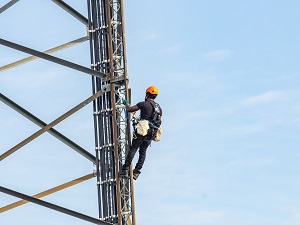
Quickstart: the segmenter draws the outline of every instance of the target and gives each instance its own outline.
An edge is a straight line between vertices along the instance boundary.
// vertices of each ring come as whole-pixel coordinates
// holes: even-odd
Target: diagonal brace
[[[82,108],[101,95],[102,95],[103,91],[101,90],[100,90],[90,97],[73,108],[64,114],[53,121],[36,132],[6,152],[1,155],[0,156],[0,161],[7,157],[19,149],[33,140],[59,123],[73,114]]]
[[[89,174],[63,184],[47,190],[37,194],[31,197],[37,198],[41,198],[51,194],[67,188],[80,183],[84,181],[88,180],[94,177],[94,174],[92,173],[90,174]],[[25,200],[21,200],[19,201],[18,201],[0,208],[0,213],[2,213],[4,212],[12,209],[25,204],[29,202]]]
[[[96,162],[96,157],[81,147],[53,128],[52,128],[48,130],[49,133],[70,147],[91,161],[95,164]],[[41,127],[43,127],[47,125],[47,124],[26,110],[5,96],[1,93],[0,94],[0,100],[7,105],[28,119],[37,125]]]
[[[17,2],[20,0],[12,0],[6,4],[2,7],[0,9],[0,14],[9,8]]]
[[[61,0],[51,0],[63,9],[73,16],[85,25],[88,26],[88,19],[81,14],[69,5],[63,1]]]
[[[16,50],[21,51],[28,54],[47,60],[64,66],[70,68],[74,69],[81,72],[93,75],[100,78],[106,77],[106,74],[100,72],[71,62],[58,58],[30,48],[11,42],[0,38],[0,44],[1,44],[7,47],[12,48]]]
[[[73,216],[78,218],[95,224],[104,225],[112,225],[112,224],[105,222],[93,217],[88,216],[84,214],[62,207],[48,202],[23,194],[19,192],[14,191],[10,189],[0,186],[0,192],[6,193],[6,194],[14,196],[39,205],[52,209],[65,214]]]
[[[61,50],[67,48],[71,47],[75,45],[83,42],[88,40],[90,38],[87,36],[74,40],[56,47],[50,49],[43,52],[43,53],[48,54],[50,54]],[[34,60],[38,58],[37,56],[31,56],[26,58],[25,58],[12,63],[8,64],[4,66],[0,67],[0,72],[6,70],[7,70],[20,65]]]

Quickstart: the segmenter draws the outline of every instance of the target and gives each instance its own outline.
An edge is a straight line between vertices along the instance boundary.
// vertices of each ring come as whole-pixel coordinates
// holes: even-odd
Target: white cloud
[[[240,99],[241,100],[234,99],[227,102],[210,105],[208,101],[205,101],[205,98],[199,98],[202,100],[202,104],[196,104],[195,102],[193,108],[198,110],[186,111],[181,113],[180,124],[173,122],[174,121],[178,121],[178,116],[169,116],[167,122],[170,121],[172,122],[165,124],[165,128],[177,133],[184,129],[195,129],[198,133],[202,133],[204,131],[202,135],[207,135],[210,131],[215,135],[217,134],[221,136],[243,135],[256,134],[270,131],[274,132],[273,128],[277,129],[283,126],[288,128],[289,126],[297,127],[300,120],[299,111],[298,90],[281,90],[277,91],[270,91]],[[195,121],[200,121],[196,123]]]
[[[287,93],[283,91],[270,91],[258,95],[252,96],[247,98],[242,101],[242,105],[255,105],[264,103],[273,102],[279,100],[281,100],[287,97]]]

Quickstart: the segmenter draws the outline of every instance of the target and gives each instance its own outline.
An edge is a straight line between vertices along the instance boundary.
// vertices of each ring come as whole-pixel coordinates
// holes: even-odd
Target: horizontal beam
[[[67,188],[73,186],[82,182],[90,179],[94,177],[94,174],[92,173],[87,175],[76,179],[63,184],[47,190],[32,196],[34,198],[41,198],[51,194]],[[30,201],[23,200],[19,200],[21,201],[18,201],[0,208],[0,213],[2,213],[4,212],[12,209],[25,204],[29,202]]]
[[[64,143],[95,164],[96,164],[96,157],[81,147],[53,128],[52,128],[48,130],[49,133]],[[0,100],[7,105],[28,119],[37,125],[41,127],[43,127],[47,125],[47,124],[26,110],[5,96],[1,93],[0,94]]]
[[[42,128],[12,148],[1,155],[0,156],[0,161],[1,161],[27,144],[39,136],[53,127],[79,110],[91,102],[98,97],[103,94],[102,90],[101,90],[96,93],[67,112],[53,121]]]
[[[81,14],[69,5],[63,1],[61,0],[51,0],[63,9],[73,16],[85,25],[88,26],[88,19]]]
[[[50,54],[61,50],[67,48],[71,47],[75,45],[83,42],[88,40],[90,38],[87,36],[80,38],[67,43],[61,45],[50,49],[43,52],[43,53],[48,54]],[[8,64],[4,66],[0,67],[0,72],[7,70],[20,65],[34,60],[39,58],[36,56],[32,56],[25,58],[12,63]]]
[[[0,15],[2,13],[13,5],[20,0],[12,0],[6,4],[2,7],[0,9]]]
[[[12,48],[16,50],[21,51],[28,54],[47,60],[64,66],[70,68],[74,69],[81,72],[93,75],[97,77],[102,78],[106,76],[106,74],[100,72],[71,62],[58,58],[30,48],[11,42],[0,38],[0,44],[1,44],[7,47]]]
[[[20,198],[25,200],[54,210],[71,216],[96,224],[103,225],[111,225],[111,224],[100,220],[96,218],[92,217],[86,215],[69,209],[50,203],[21,193],[19,192],[14,191],[10,189],[0,186],[0,192],[2,192],[15,197]]]

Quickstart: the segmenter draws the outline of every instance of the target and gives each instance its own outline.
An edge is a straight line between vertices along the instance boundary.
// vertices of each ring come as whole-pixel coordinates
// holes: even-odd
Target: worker
[[[128,100],[124,100],[123,103],[126,107],[127,112],[135,112],[140,110],[140,120],[137,127],[134,131],[133,136],[132,143],[121,171],[119,174],[120,177],[129,177],[129,167],[134,157],[137,150],[139,149],[139,157],[135,167],[133,171],[133,179],[136,180],[140,174],[146,157],[146,152],[153,139],[155,140],[156,136],[161,124],[162,110],[158,103],[154,101],[158,94],[158,90],[155,86],[151,86],[146,89],[146,95],[144,101],[140,102],[133,106],[130,105]]]

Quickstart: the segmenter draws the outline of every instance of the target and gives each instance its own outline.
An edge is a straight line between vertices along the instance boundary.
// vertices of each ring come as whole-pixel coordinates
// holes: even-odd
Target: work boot
[[[129,170],[125,168],[123,168],[122,171],[119,172],[119,176],[122,178],[129,178]]]
[[[136,180],[140,174],[141,172],[139,170],[135,169],[133,171],[133,179]]]

